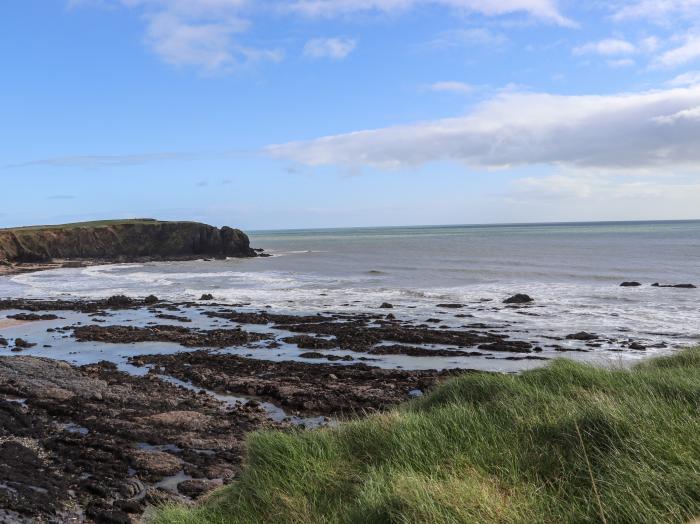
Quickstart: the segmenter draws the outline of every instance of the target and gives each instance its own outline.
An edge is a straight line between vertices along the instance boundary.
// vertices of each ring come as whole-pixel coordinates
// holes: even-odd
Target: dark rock
[[[134,305],[134,300],[129,297],[122,295],[117,295],[109,297],[106,301],[106,306],[114,308],[126,308],[130,307]]]
[[[627,346],[631,349],[636,350],[646,350],[646,347],[643,345],[637,342],[633,342]]]
[[[392,304],[385,302],[378,306],[383,309],[390,309],[394,307]]]
[[[160,325],[145,327],[124,326],[120,325],[106,326],[89,325],[76,327],[74,331],[75,338],[79,341],[92,341],[112,343],[122,343],[153,342],[157,341],[178,343],[186,347],[227,347],[244,345],[248,343],[270,338],[268,334],[249,333],[240,329],[232,329],[200,330],[171,325]]]
[[[327,339],[305,335],[294,335],[296,336],[287,337],[282,339],[283,342],[291,344],[295,344],[301,349],[331,349],[337,347],[337,341],[334,339],[329,340]]]
[[[381,409],[400,403],[408,398],[408,392],[414,389],[429,390],[446,378],[470,372],[466,370],[430,370],[412,371],[396,369],[384,369],[356,363],[339,366],[332,364],[289,361],[277,362],[242,357],[231,354],[217,354],[206,351],[196,351],[170,355],[153,355],[132,357],[130,363],[140,366],[152,364],[164,370],[168,375],[190,382],[196,386],[223,392],[258,396],[306,414],[346,414]]]
[[[636,287],[641,286],[641,283],[634,281],[625,281],[620,284],[620,287]]]
[[[0,337],[0,347],[5,347],[9,345],[8,340],[4,338]]]
[[[480,349],[492,351],[507,352],[528,353],[532,352],[533,345],[527,342],[521,341],[512,341],[505,340],[497,342],[482,344],[477,347]]]
[[[31,313],[18,313],[20,314],[11,315],[6,318],[8,318],[23,321],[35,321],[54,320],[60,318],[56,315],[52,314],[42,314],[42,315]]]
[[[158,314],[157,313],[156,318],[167,320],[173,320],[181,322],[189,323],[193,321],[188,317],[169,314]]]
[[[181,493],[191,498],[195,499],[213,490],[222,485],[221,481],[216,481],[200,479],[195,479],[191,480],[188,480],[178,483],[177,490]]]
[[[211,294],[203,294],[200,298],[199,300],[202,301],[209,301],[214,300],[214,296]]]
[[[696,287],[695,285],[691,284],[681,284],[667,285],[663,285],[658,283],[654,283],[651,287],[671,288],[690,289],[695,289]]]
[[[12,495],[0,488],[0,521],[4,522],[5,511],[22,513],[22,522],[52,523],[69,522],[139,522],[146,505],[157,500],[149,492],[165,475],[181,471],[196,478],[231,479],[244,459],[239,445],[250,430],[276,427],[263,410],[241,405],[226,407],[208,395],[188,390],[158,379],[155,374],[138,377],[119,372],[114,364],[100,363],[78,368],[64,362],[43,358],[18,356],[0,359],[0,390],[3,394],[28,400],[20,404],[0,398],[0,484],[12,486]],[[57,422],[66,428],[57,431]],[[178,502],[188,502],[180,495]]]
[[[435,307],[454,309],[459,309],[465,306],[461,305],[463,304],[450,303],[447,303],[443,304],[437,304],[437,306]]]
[[[132,522],[131,518],[123,511],[111,509],[92,508],[88,508],[86,514],[93,519],[96,524],[131,524]]]
[[[594,334],[582,331],[577,333],[567,335],[565,338],[569,340],[589,341],[598,339],[598,336]]]
[[[329,355],[325,357],[328,359],[326,360],[333,361],[344,361],[348,362],[356,360],[351,356],[347,355],[340,356],[338,355]]]
[[[465,351],[454,349],[430,349],[419,347],[396,344],[387,344],[385,345],[378,345],[369,350],[368,353],[374,355],[404,355],[418,357],[445,357],[468,356],[483,356],[484,353],[473,351]]]
[[[147,305],[151,305],[159,302],[159,300],[157,296],[153,295],[149,295],[144,299],[144,303]]]
[[[523,304],[530,303],[535,300],[529,296],[530,295],[518,293],[504,300],[503,303],[508,304]]]
[[[326,357],[327,356],[323,354],[318,352],[304,352],[306,353],[302,353],[298,356],[301,358],[312,359],[321,359]]]
[[[36,344],[34,343],[30,343],[25,340],[22,338],[17,338],[14,343],[16,348],[27,349],[36,346]]]

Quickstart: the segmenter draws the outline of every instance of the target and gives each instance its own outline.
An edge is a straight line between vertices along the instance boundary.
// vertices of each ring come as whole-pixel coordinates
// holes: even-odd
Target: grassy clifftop
[[[188,223],[186,222],[177,222],[159,221],[155,219],[145,218],[140,219],[119,219],[111,220],[89,221],[73,223],[49,225],[41,225],[25,226],[10,228],[0,228],[0,232],[23,232],[47,230],[65,230],[79,228],[91,228],[130,224],[146,224],[169,223]]]
[[[209,225],[193,222],[167,222],[148,219],[114,220],[4,229],[0,229],[0,260],[12,263],[35,262],[46,262],[56,259],[131,260],[143,258],[164,259],[204,256],[256,256],[250,247],[248,237],[240,230],[224,227],[220,229]]]
[[[388,413],[342,424],[339,428],[310,431],[256,433],[248,439],[248,461],[241,478],[194,509],[172,506],[163,509],[152,518],[155,523],[459,523],[684,523],[700,515],[700,348],[649,361],[629,370],[605,370],[560,359],[545,368],[517,375],[470,374],[454,379],[427,396]]]

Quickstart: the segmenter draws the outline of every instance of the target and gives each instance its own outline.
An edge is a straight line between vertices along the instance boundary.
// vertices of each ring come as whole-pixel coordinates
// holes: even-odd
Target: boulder
[[[182,469],[182,463],[178,458],[168,453],[157,451],[139,450],[134,453],[132,457],[134,461],[134,465],[137,470],[141,470],[158,477],[162,477],[174,475]]]
[[[177,484],[177,488],[178,492],[191,498],[195,499],[223,485],[222,481],[218,479],[216,480],[193,479],[191,480],[186,480]]]
[[[212,419],[208,416],[194,411],[171,411],[148,416],[144,420],[156,426],[171,427],[183,429],[196,429],[201,428],[210,423]]]
[[[109,297],[106,301],[106,306],[116,308],[129,307],[134,304],[134,300],[126,296],[122,295],[116,295]]]
[[[576,333],[567,335],[566,339],[570,340],[589,341],[598,339],[598,336],[596,334],[588,333],[584,331]]]
[[[534,302],[533,298],[526,294],[518,293],[504,300],[503,303],[508,304],[524,304]]]
[[[641,286],[641,283],[634,281],[625,281],[620,284],[620,287],[636,287]]]

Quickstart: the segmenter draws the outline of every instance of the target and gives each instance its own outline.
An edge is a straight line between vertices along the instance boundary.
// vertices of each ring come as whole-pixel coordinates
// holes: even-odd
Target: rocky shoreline
[[[438,304],[433,317],[421,321],[402,319],[390,304],[381,304],[371,311],[350,313],[285,314],[241,304],[218,304],[208,295],[197,301],[173,303],[152,296],[137,298],[115,296],[102,300],[0,300],[0,318],[25,324],[0,329],[0,454],[0,522],[137,522],[147,507],[174,500],[188,504],[218,486],[235,480],[245,456],[245,434],[258,429],[332,424],[337,420],[385,409],[424,393],[451,376],[473,372],[467,363],[476,359],[545,360],[562,351],[595,352],[603,344],[617,343],[621,351],[643,352],[648,348],[641,341],[580,332],[560,337],[515,336],[502,325],[477,322],[464,304]],[[499,306],[534,315],[536,300],[517,294]],[[385,365],[388,358],[444,363],[434,369],[410,369],[398,364]],[[65,362],[86,351],[99,355],[85,364]]]

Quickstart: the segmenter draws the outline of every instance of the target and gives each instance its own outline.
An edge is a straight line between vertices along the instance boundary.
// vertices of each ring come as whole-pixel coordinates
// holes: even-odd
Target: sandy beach
[[[4,318],[0,318],[0,329],[4,329],[16,327],[27,323],[26,321]]]

